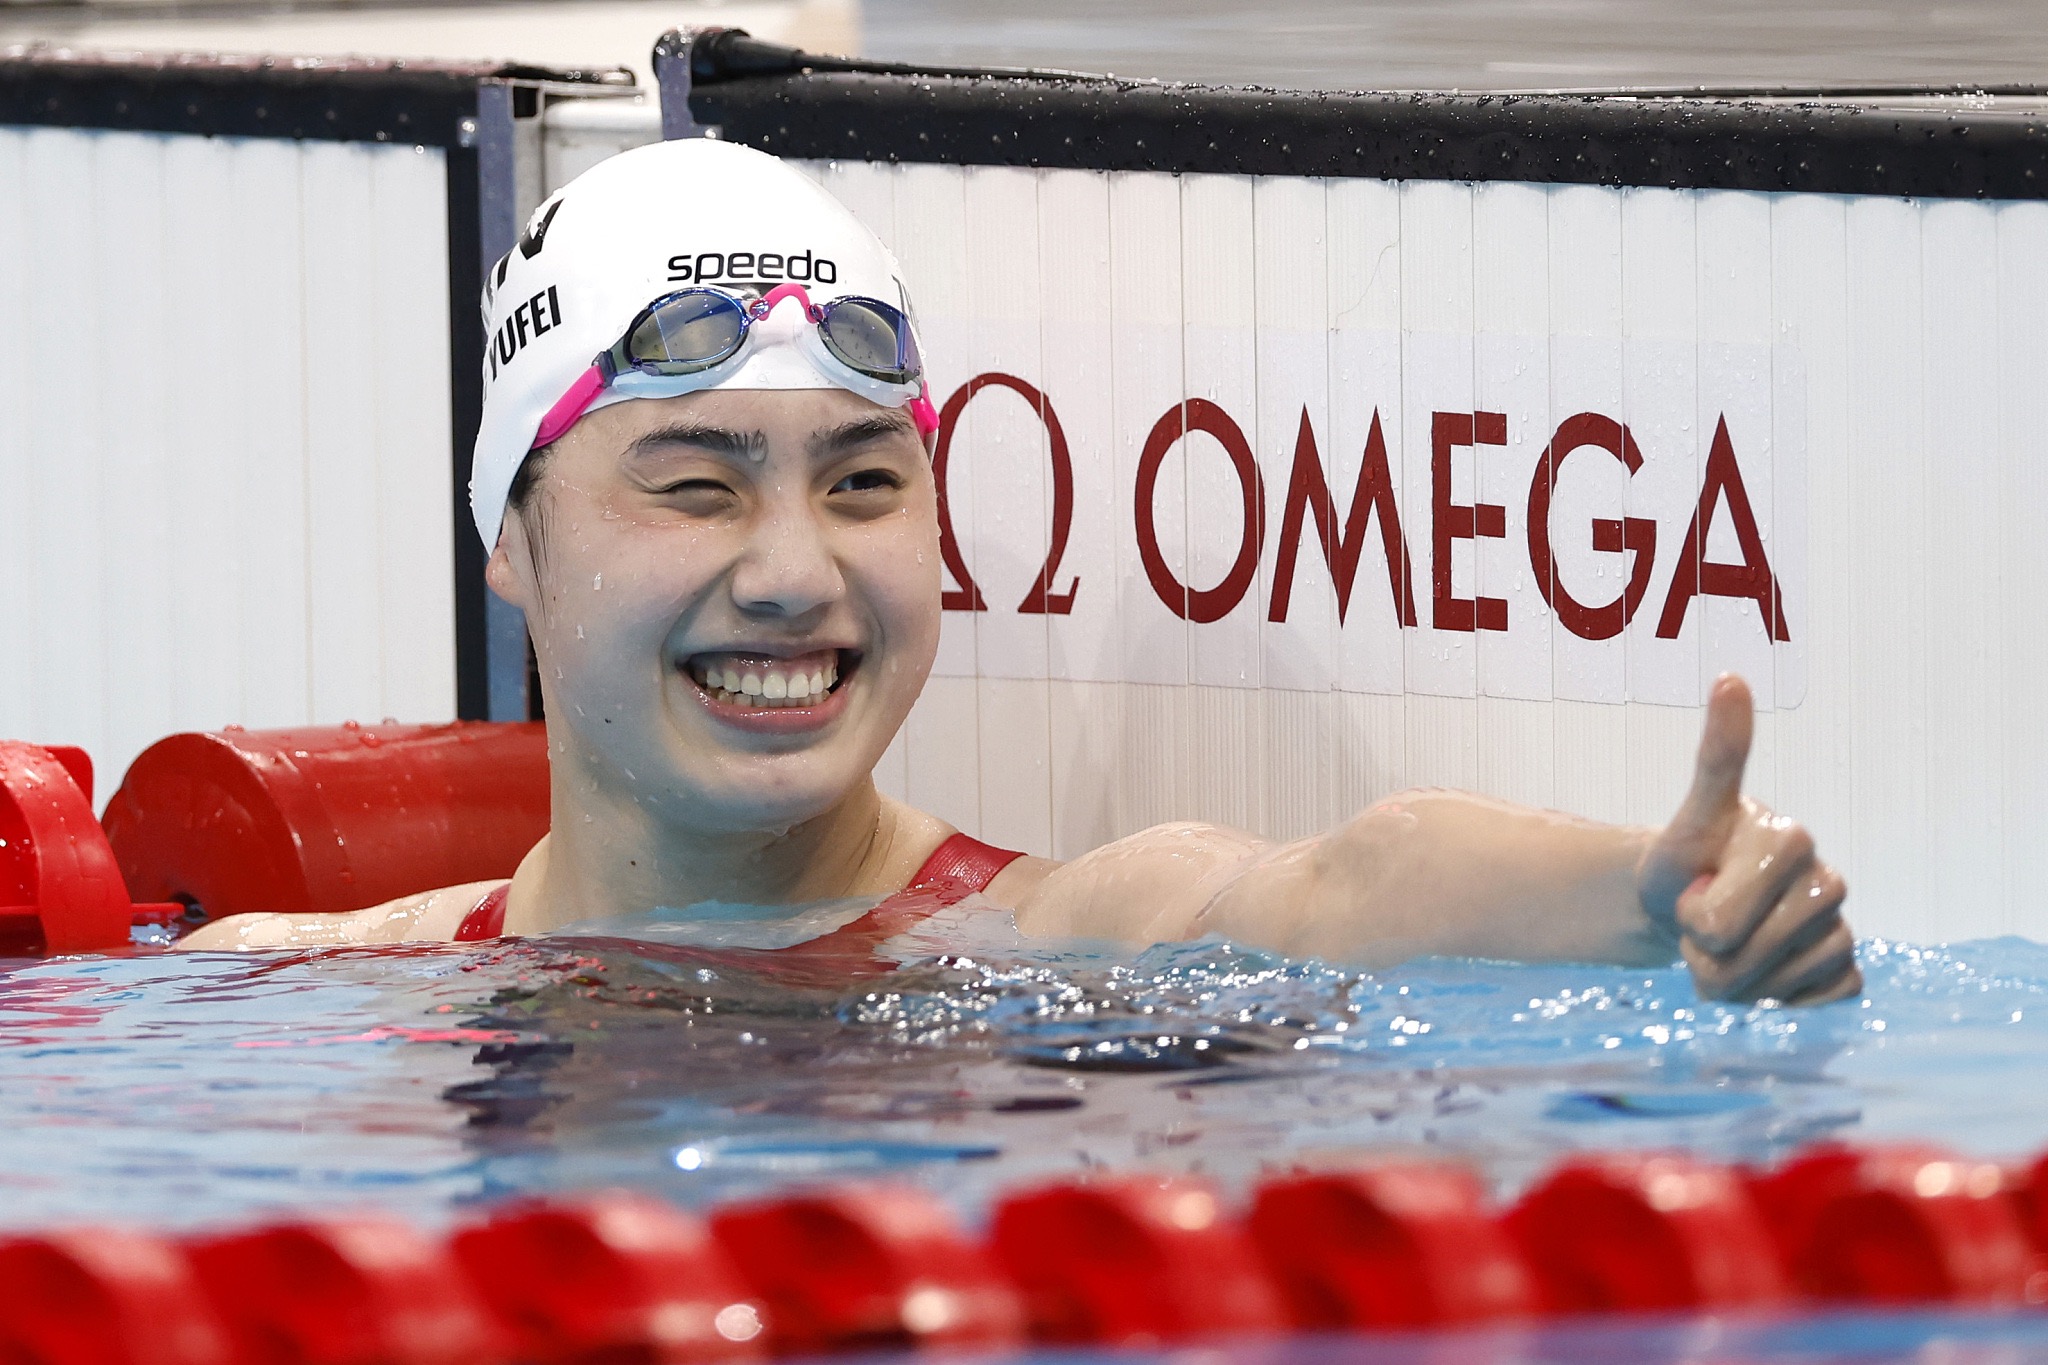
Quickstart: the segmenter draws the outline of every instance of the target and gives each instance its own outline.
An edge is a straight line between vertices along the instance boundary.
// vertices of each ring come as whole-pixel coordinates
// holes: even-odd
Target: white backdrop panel
[[[866,214],[892,219],[935,357],[939,403],[991,373],[1023,385],[975,397],[953,430],[948,474],[959,560],[979,581],[983,610],[950,609],[939,675],[906,740],[913,779],[925,751],[940,813],[983,836],[1063,857],[1167,817],[1214,817],[1296,837],[1405,785],[1455,784],[1611,819],[1660,821],[1685,787],[1705,686],[1723,669],[1749,677],[1761,708],[1750,789],[1806,819],[1851,877],[1859,930],[1931,940],[2016,931],[2048,938],[2048,726],[2033,698],[2045,657],[2028,615],[2048,557],[2032,528],[2048,511],[2040,417],[2048,371],[2048,206],[1705,191],[836,165],[813,168]],[[1070,523],[1051,610],[1019,611],[1020,591],[1047,559],[1060,498],[1050,417],[1071,460]]]
[[[0,733],[86,747],[97,766],[102,801],[140,748],[174,730],[382,719],[447,720],[455,708],[445,174],[440,152],[406,147],[0,127],[0,538]]]

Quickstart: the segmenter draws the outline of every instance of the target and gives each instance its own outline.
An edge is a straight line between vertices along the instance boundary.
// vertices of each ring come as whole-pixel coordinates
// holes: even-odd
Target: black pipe
[[[788,75],[818,72],[963,78],[990,77],[1053,81],[1098,80],[1102,77],[1062,70],[1015,68],[951,68],[877,61],[804,52],[800,49],[755,38],[742,28],[708,28],[695,30],[689,43],[692,85],[706,85],[759,76]]]

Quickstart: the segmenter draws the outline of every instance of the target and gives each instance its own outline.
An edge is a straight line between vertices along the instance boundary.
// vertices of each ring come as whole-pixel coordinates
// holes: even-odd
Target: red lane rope
[[[1674,1153],[1575,1155],[1504,1209],[1489,1205],[1475,1172],[1444,1162],[1344,1160],[1264,1180],[1241,1209],[1200,1179],[1127,1173],[1034,1185],[998,1200],[982,1236],[969,1235],[933,1195],[909,1186],[847,1185],[725,1206],[704,1219],[643,1195],[610,1192],[512,1202],[435,1237],[387,1214],[321,1215],[189,1237],[91,1226],[0,1238],[0,1357],[64,1365],[677,1365],[925,1346],[982,1349],[1028,1344],[1143,1346],[1302,1330],[1407,1330],[1547,1315],[1887,1303],[2012,1307],[2048,1299],[2048,1249],[2037,1186],[2048,1160],[2008,1168],[1923,1145],[1819,1145],[1768,1171],[1722,1166]]]

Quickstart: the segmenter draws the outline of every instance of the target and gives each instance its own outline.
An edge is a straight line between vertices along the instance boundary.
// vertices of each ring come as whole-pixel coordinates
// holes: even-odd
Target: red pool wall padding
[[[187,900],[202,906],[209,918],[249,911],[346,911],[436,887],[509,875],[548,828],[548,769],[544,727],[539,723],[457,723],[438,725],[358,725],[265,731],[230,730],[173,735],[146,749],[132,764],[102,820],[131,894],[150,901]]]
[[[348,911],[439,887],[509,876],[549,826],[549,774],[544,727],[540,724],[349,725],[270,731],[227,730],[169,736],[138,756],[99,821],[93,818],[91,762],[77,749],[0,740],[0,951],[84,952],[125,946],[131,923],[179,918],[195,905],[209,918],[253,911]]]
[[[840,1351],[1045,1345],[1146,1346],[1307,1330],[1372,1331],[1599,1312],[1780,1311],[1860,1302],[2015,1307],[2048,1299],[2048,1247],[2029,1233],[2038,1164],[2007,1168],[1925,1147],[1822,1145],[1766,1172],[1720,1166],[1677,1154],[1596,1154],[1568,1158],[1505,1211],[1487,1205],[1475,1174],[1445,1163],[1368,1161],[1270,1178],[1240,1212],[1198,1179],[1129,1174],[1040,1184],[1000,1199],[979,1237],[962,1228],[933,1196],[914,1188],[855,1184],[723,1207],[704,1219],[638,1194],[606,1193],[510,1203],[435,1237],[387,1215],[324,1215],[186,1238],[90,1227],[0,1238],[0,1358],[69,1365],[688,1365]]]
[[[92,772],[89,758],[79,749],[0,741],[0,953],[79,952],[126,945],[132,921],[177,907],[134,905],[91,806]]]

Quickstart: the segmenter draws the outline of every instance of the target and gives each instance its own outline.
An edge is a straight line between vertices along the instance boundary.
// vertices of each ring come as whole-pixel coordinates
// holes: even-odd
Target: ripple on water
[[[1478,1161],[1507,1188],[1569,1148],[1686,1146],[1722,1158],[1762,1159],[1823,1135],[1928,1137],[1992,1155],[2048,1143],[2048,1107],[2032,1100],[2048,1049],[2048,950],[2015,938],[1931,948],[1874,940],[1863,945],[1867,997],[1808,1012],[1701,1002],[1682,971],[1434,960],[1372,973],[1201,942],[1123,954],[1098,945],[1030,943],[985,914],[955,919],[904,943],[908,965],[787,963],[722,949],[619,937],[267,955],[83,958],[9,964],[0,973],[0,1091],[11,1099],[0,1141],[0,1216],[15,1225],[94,1215],[188,1224],[283,1208],[384,1202],[416,1215],[515,1190],[625,1183],[695,1203],[840,1174],[913,1176],[973,1207],[1002,1184],[1104,1164],[1200,1170],[1228,1181],[1353,1148],[1448,1153]]]

